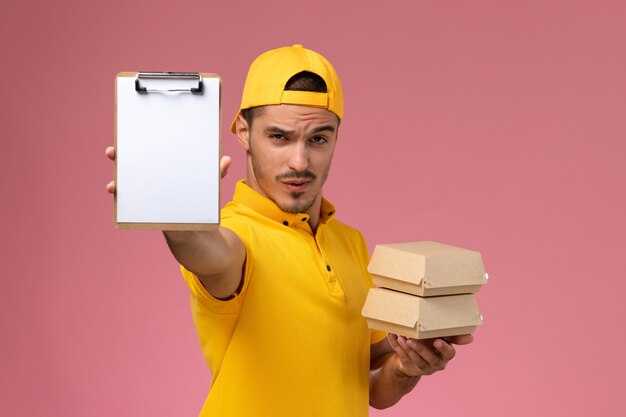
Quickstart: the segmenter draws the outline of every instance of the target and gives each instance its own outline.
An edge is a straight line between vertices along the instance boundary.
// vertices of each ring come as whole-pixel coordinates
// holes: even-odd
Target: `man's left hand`
[[[444,369],[449,361],[453,359],[455,355],[455,350],[452,344],[461,345],[465,345],[470,343],[474,340],[472,335],[465,335],[432,339],[428,339],[420,340],[389,334],[388,341],[395,353],[392,358],[395,371],[402,376],[413,377],[419,377],[425,375],[429,375]]]

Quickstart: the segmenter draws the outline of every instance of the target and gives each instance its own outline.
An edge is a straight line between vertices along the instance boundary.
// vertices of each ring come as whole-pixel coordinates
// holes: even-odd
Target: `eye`
[[[315,136],[311,138],[311,141],[317,144],[322,144],[327,142],[327,139],[323,136]]]
[[[270,138],[275,140],[278,141],[283,141],[288,139],[282,134],[272,134],[271,133]]]

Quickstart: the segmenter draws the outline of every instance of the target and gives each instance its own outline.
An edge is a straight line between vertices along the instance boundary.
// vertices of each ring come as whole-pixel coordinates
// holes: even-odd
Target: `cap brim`
[[[231,131],[233,134],[236,133],[236,122],[238,117],[241,112],[240,110],[235,116],[231,125]]]

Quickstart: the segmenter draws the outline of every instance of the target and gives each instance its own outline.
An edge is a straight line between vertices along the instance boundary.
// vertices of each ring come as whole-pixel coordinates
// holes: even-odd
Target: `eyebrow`
[[[336,129],[333,125],[327,124],[329,125],[323,125],[316,127],[313,131],[313,133],[318,133],[326,131],[329,131],[334,133],[336,130]]]
[[[295,133],[295,130],[291,130],[276,126],[270,126],[266,128],[266,133],[285,134],[290,134]],[[335,132],[336,128],[330,124],[321,125],[314,128],[312,132],[314,134],[327,131],[331,132]]]
[[[290,130],[286,129],[276,126],[270,126],[266,128],[266,132],[271,133],[286,134],[290,134],[295,132],[294,130]]]

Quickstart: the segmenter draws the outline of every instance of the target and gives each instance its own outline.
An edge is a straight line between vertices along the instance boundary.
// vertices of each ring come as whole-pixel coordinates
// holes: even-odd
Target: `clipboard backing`
[[[155,230],[213,230],[219,225],[220,184],[221,80],[217,74],[205,73],[151,73],[123,72],[116,76],[115,112],[115,145],[116,149],[115,176],[116,187],[114,216],[116,227],[122,229]]]

